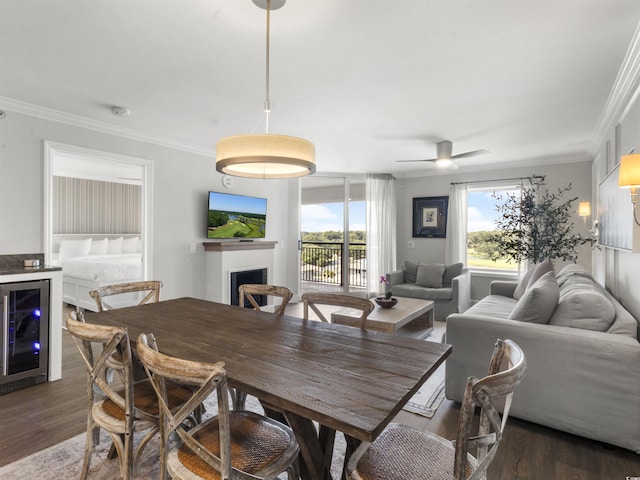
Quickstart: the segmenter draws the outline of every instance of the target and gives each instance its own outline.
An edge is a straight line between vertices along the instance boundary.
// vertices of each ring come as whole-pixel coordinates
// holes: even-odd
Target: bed
[[[90,297],[89,292],[104,285],[144,280],[139,235],[99,235],[95,236],[85,235],[60,235],[54,237],[54,246],[53,261],[54,265],[62,267],[63,275],[63,301],[70,305],[97,312],[97,307],[94,299]]]

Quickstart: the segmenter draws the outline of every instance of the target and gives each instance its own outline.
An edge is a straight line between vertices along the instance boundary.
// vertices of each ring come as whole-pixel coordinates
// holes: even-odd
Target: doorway
[[[152,278],[152,244],[151,240],[152,196],[151,180],[152,176],[152,162],[148,160],[69,145],[45,141],[44,150],[44,202],[44,244],[45,262],[50,264],[53,257],[54,211],[56,207],[54,197],[54,177],[65,177],[123,184],[140,185],[140,248],[142,260],[143,275],[145,279]]]
[[[327,176],[317,174],[312,177],[301,178],[301,191],[300,254],[299,261],[301,293],[316,292],[333,292],[342,293],[367,292],[366,257],[366,229],[365,178],[358,176]]]

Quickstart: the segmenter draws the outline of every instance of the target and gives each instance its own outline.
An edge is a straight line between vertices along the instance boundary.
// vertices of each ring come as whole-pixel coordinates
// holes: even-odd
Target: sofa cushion
[[[508,319],[543,324],[548,323],[558,304],[559,296],[559,288],[556,281],[554,272],[547,272],[530,287],[525,292],[519,300],[510,315]]]
[[[517,301],[513,298],[500,295],[488,295],[473,305],[463,313],[466,315],[477,316],[486,316],[494,318],[504,319],[508,318],[516,305]]]
[[[454,263],[456,264],[445,265],[445,268],[442,281],[442,285],[445,287],[450,287],[453,279],[461,274],[463,269],[463,263]]]
[[[614,305],[606,296],[599,285],[589,282],[585,282],[585,277],[567,278],[560,290],[560,296],[557,308],[550,320],[549,324],[604,332],[610,328],[614,321],[616,313]]]
[[[452,299],[453,293],[453,289],[444,287],[442,288],[428,288],[419,286],[413,283],[404,283],[393,286],[393,296],[416,298],[435,301],[438,300],[448,301]]]
[[[444,264],[418,264],[417,269],[416,281],[414,282],[419,286],[433,288],[443,288],[443,276],[445,269]]]
[[[581,266],[576,264],[568,264],[559,271],[556,276],[557,281],[560,287],[568,280],[572,280],[579,278],[586,279],[585,281],[588,283],[593,283],[596,281],[583,269],[585,268]]]
[[[417,263],[405,260],[403,264],[403,269],[405,273],[405,282],[412,283],[416,283],[417,269],[418,264]]]

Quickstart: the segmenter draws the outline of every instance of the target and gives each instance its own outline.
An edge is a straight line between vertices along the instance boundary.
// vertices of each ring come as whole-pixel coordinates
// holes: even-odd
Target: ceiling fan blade
[[[491,152],[487,150],[482,149],[480,150],[471,151],[451,156],[451,159],[455,159],[468,158],[472,157],[491,153]]]
[[[434,162],[438,159],[416,159],[414,160],[395,160],[398,162]]]

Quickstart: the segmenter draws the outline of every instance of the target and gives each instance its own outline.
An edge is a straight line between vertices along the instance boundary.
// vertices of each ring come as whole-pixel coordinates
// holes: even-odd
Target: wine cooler
[[[47,381],[48,359],[49,293],[50,295],[49,280],[34,281],[0,284],[0,310],[2,314],[2,328],[0,332],[0,395],[24,388]]]

